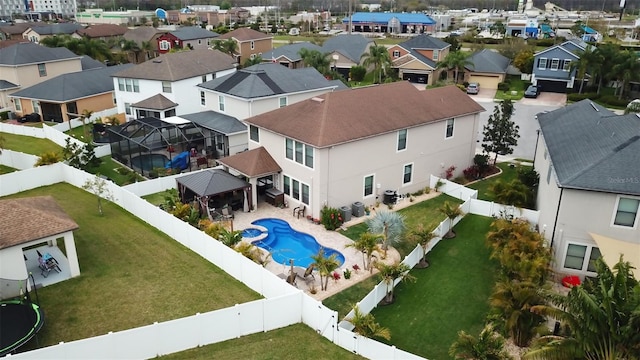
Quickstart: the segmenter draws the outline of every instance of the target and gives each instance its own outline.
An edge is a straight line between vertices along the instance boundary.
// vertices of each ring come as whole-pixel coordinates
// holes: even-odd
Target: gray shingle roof
[[[640,119],[636,114],[617,115],[605,108],[587,99],[548,113],[538,114],[538,120],[560,187],[600,191],[622,194],[631,194],[640,195],[640,163],[638,155],[640,151]]]
[[[179,117],[190,121],[208,129],[227,135],[231,135],[233,134],[247,131],[247,126],[236,118],[213,111],[203,111],[203,112],[181,115]]]
[[[141,26],[143,27],[138,27],[130,30],[126,32],[123,36],[124,39],[129,40],[136,42],[140,46],[143,41],[151,41],[153,38],[155,36],[162,33],[161,31],[155,28],[148,26]]]
[[[92,69],[88,70],[60,75],[56,77],[34,85],[14,93],[10,96],[24,98],[44,100],[55,102],[63,102],[108,92],[114,90],[113,80],[111,77],[113,73],[134,66],[131,64],[124,64],[116,66]]]
[[[324,51],[322,47],[309,42],[299,42],[279,47],[268,52],[263,53],[262,57],[264,61],[271,61],[271,59],[277,59],[281,57],[285,57],[292,62],[300,61],[301,59],[299,52],[303,48],[311,50],[316,50],[322,52]]]
[[[345,35],[340,35],[327,39],[322,46],[324,52],[339,52],[354,62],[359,63],[362,56],[365,52],[369,43],[374,41],[359,34],[343,34]]]
[[[60,23],[58,24],[54,24],[42,26],[32,27],[33,31],[41,35],[46,35],[67,34],[71,34],[79,30],[85,28],[81,25],[76,23]]]
[[[197,26],[190,26],[188,27],[182,27],[176,30],[171,32],[171,34],[184,41],[187,40],[201,39],[214,38],[219,36],[219,34],[202,28]]]
[[[157,94],[148,98],[133,104],[130,106],[142,109],[157,110],[164,110],[178,106],[178,104],[168,99],[161,94]]]
[[[29,42],[27,43],[20,43],[1,49],[0,50],[0,65],[5,65],[9,66],[30,64],[54,61],[68,59],[81,58],[66,48],[50,48]]]
[[[279,64],[271,63],[263,63],[239,70],[236,72],[198,85],[199,87],[247,99],[270,96],[331,87],[332,84],[314,68],[290,69]]]
[[[97,68],[102,68],[107,66],[101,62],[94,59],[86,55],[81,57],[81,62],[82,70],[87,70]]]
[[[207,169],[207,170],[190,174],[176,178],[177,183],[182,185],[193,191],[195,193],[200,196],[212,195],[224,193],[252,186],[250,184],[222,170],[216,169]]]
[[[441,50],[451,46],[450,44],[434,37],[430,36],[426,34],[421,34],[399,44],[403,48],[408,50],[411,49],[436,49]]]
[[[8,81],[1,79],[0,80],[0,90],[4,90],[8,89],[17,88],[20,86]]]
[[[235,63],[232,57],[217,50],[199,49],[194,50],[173,53],[167,53],[121,72],[114,74],[115,77],[166,81],[174,81],[206,75],[229,69],[234,69]]]
[[[409,52],[413,57],[429,66],[434,69],[437,67],[437,62],[434,61],[423,55],[417,51],[410,48]]]
[[[494,51],[488,49],[484,49],[473,54],[468,60],[473,64],[464,67],[467,69],[474,72],[491,73],[498,73],[502,74],[506,73],[508,67],[510,62],[510,59]]]

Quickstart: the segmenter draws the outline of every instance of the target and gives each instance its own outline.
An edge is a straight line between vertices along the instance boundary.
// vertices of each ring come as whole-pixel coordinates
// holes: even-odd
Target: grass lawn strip
[[[489,310],[488,299],[495,281],[494,276],[497,270],[497,264],[489,260],[489,251],[485,245],[485,236],[493,219],[476,215],[466,215],[455,228],[457,234],[456,238],[441,241],[428,256],[432,266],[426,269],[414,269],[410,273],[417,278],[417,282],[401,283],[396,289],[396,300],[393,305],[377,307],[372,312],[377,322],[390,329],[392,337],[391,343],[401,349],[431,359],[444,359],[449,358],[447,353],[450,346],[457,337],[457,331],[463,330],[475,335],[482,329],[485,317]]]
[[[17,169],[8,166],[2,165],[0,165],[0,175],[3,174],[5,174],[17,171]]]
[[[332,343],[304,324],[297,324],[267,332],[258,333],[227,341],[209,345],[161,357],[161,359],[172,360],[187,359],[191,360],[206,359],[226,360],[249,359],[276,359],[280,360],[317,359],[325,359],[329,360],[338,359],[352,360],[365,358],[354,354]]]
[[[4,149],[9,149],[15,151],[38,156],[46,152],[55,152],[60,153],[62,152],[62,148],[50,140],[46,139],[37,138],[29,136],[17,135],[6,133],[2,133],[2,137],[4,138],[5,142],[3,146]]]
[[[13,195],[11,198],[46,195],[52,195],[60,205],[80,226],[74,233],[81,272],[80,277],[39,289],[38,294],[47,318],[45,326],[38,336],[41,346],[71,341],[131,328],[219,309],[258,299],[259,295],[212,264],[111,202],[103,202],[105,216],[98,216],[96,197],[68,184],[57,184]]]
[[[499,180],[507,183],[517,178],[517,167],[511,167],[510,164],[512,163],[498,163],[497,165],[502,171],[501,175],[494,176],[481,181],[470,184],[464,185],[467,187],[473,189],[478,190],[478,200],[495,201],[493,195],[488,192],[489,187],[494,183]]]

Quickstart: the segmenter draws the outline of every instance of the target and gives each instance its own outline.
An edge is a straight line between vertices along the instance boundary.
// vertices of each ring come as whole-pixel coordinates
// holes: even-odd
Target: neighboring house
[[[251,15],[250,11],[244,8],[239,7],[235,7],[228,10],[218,10],[218,19],[219,23],[226,24],[232,27],[234,25],[237,23],[245,23]]]
[[[31,27],[26,30],[23,34],[23,38],[27,39],[32,42],[39,43],[42,39],[58,35],[71,35],[77,31],[85,28],[81,25],[76,23],[60,23],[54,24]]]
[[[571,63],[579,60],[579,53],[583,52],[588,45],[583,42],[577,40],[575,41],[567,41],[561,44],[550,47],[534,54],[534,61],[533,72],[531,80],[533,84],[539,86],[542,91],[564,93],[569,89],[573,88],[577,70],[571,68]]]
[[[328,80],[314,68],[290,69],[275,63],[263,63],[239,70],[232,74],[218,78],[198,85],[200,92],[201,105],[209,109],[232,116],[241,120],[299,102],[338,89],[347,87]]]
[[[28,22],[26,23],[8,23],[0,24],[0,39],[5,40],[17,40],[24,39],[23,33],[30,28],[38,26],[43,26],[46,24],[35,22]]]
[[[163,54],[168,52],[173,49],[188,49],[192,50],[197,49],[208,49],[212,43],[213,40],[219,36],[217,33],[207,30],[197,26],[192,26],[188,27],[182,27],[174,31],[160,35],[157,40],[158,48],[159,53]]]
[[[481,88],[488,89],[497,89],[499,83],[504,82],[505,80],[510,63],[510,59],[495,51],[488,49],[483,49],[471,55],[469,59],[468,59],[472,64],[465,66],[464,76],[465,82],[474,82],[479,84]]]
[[[362,32],[391,33],[395,34],[404,33],[419,34],[427,32],[431,32],[435,30],[436,21],[424,14],[419,12],[415,13],[370,12],[357,12],[352,14],[351,20],[347,17],[342,19],[343,26],[347,32],[351,23],[354,32]]]
[[[348,80],[350,71],[353,66],[362,65],[364,61],[363,55],[368,53],[370,47],[375,45],[374,41],[359,34],[341,34],[330,38],[325,41],[322,47],[324,53],[329,53],[329,57],[331,61],[331,67],[340,73],[346,79]]]
[[[135,42],[139,48],[143,48],[145,43],[149,44],[151,49],[147,51],[143,62],[147,60],[155,57],[159,54],[158,43],[158,39],[164,32],[153,27],[149,26],[142,26],[130,29],[123,35],[123,39]]]
[[[9,101],[8,96],[14,92],[41,82],[65,73],[77,72],[83,70],[81,56],[76,55],[66,48],[50,48],[29,42],[27,43],[21,43],[5,48],[0,49],[0,108],[9,108],[14,111],[22,113],[22,109],[14,107]]]
[[[112,39],[118,39],[126,33],[127,33],[128,29],[126,26],[117,25],[113,24],[98,24],[96,25],[92,25],[86,28],[78,29],[74,34],[73,32],[72,37],[77,38],[81,38],[86,37],[92,39],[101,40],[106,41]]]
[[[213,26],[218,26],[219,22],[219,15],[217,10],[193,10],[189,8],[185,8],[178,10],[170,10],[166,11],[166,20],[165,20],[167,24],[174,24],[178,25],[183,23],[188,22],[194,23],[198,25],[205,24]]]
[[[589,100],[584,100],[551,112],[538,114],[540,129],[534,165],[540,176],[537,201],[540,212],[539,229],[550,242],[555,258],[554,264],[557,272],[582,276],[596,276],[594,261],[602,255],[609,266],[613,266],[622,255],[636,267],[635,274],[640,279],[640,181],[640,162],[637,157],[640,152],[640,121],[636,114],[619,115]]]
[[[588,26],[582,25],[582,30],[583,28],[584,33],[582,36],[581,40],[587,42],[597,42],[601,41],[602,37],[602,36],[599,32]]]
[[[424,34],[412,38],[400,44],[394,45],[389,48],[389,53],[393,68],[397,69],[400,78],[415,83],[427,84],[430,85],[437,81],[440,71],[437,67],[437,63],[445,58],[449,53],[451,45],[437,38]]]
[[[76,118],[86,110],[97,112],[110,109],[115,107],[114,84],[111,77],[113,73],[135,66],[131,64],[124,64],[115,66],[98,68],[60,75],[56,77],[20,90],[10,95],[15,107],[22,108],[22,114],[39,113],[44,121],[63,122]]]
[[[236,58],[237,62],[241,64],[248,59],[253,59],[257,56],[262,56],[263,53],[273,50],[273,43],[272,45],[273,36],[248,28],[239,28],[225,34],[219,36],[216,40],[223,40],[232,39],[236,41],[237,45],[237,51]]]
[[[132,26],[144,19],[148,21],[154,16],[156,15],[154,11],[135,10],[113,11],[106,11],[101,8],[88,8],[84,11],[76,13],[75,16],[78,22],[84,24],[110,24]]]
[[[210,133],[205,134],[205,155],[210,156],[215,159],[228,156],[242,152],[247,150],[248,145],[247,126],[236,118],[227,115],[212,111],[203,111],[196,113],[181,115],[180,118],[193,122]]]
[[[284,199],[290,207],[305,206],[309,215],[319,219],[321,209],[325,206],[338,208],[358,201],[368,206],[382,200],[385,191],[392,190],[404,195],[428,187],[430,174],[441,174],[446,167],[455,166],[461,170],[473,164],[480,113],[485,110],[454,85],[421,91],[405,81],[345,91],[329,93],[308,99],[283,108],[246,119],[249,129],[249,151],[260,152],[263,147],[281,170],[274,166],[269,173],[263,169],[261,176],[248,179],[252,185],[270,184],[284,193]],[[239,174],[249,174],[248,164],[237,162],[232,157],[218,161]],[[253,191],[253,203],[257,202],[257,191]]]
[[[113,78],[118,109],[118,113],[125,113],[128,120],[139,116],[131,109],[132,104],[137,104],[154,97],[152,103],[158,105],[156,110],[147,107],[151,104],[142,103],[148,108],[139,108],[144,111],[156,111],[160,113],[160,118],[196,112],[200,109],[206,109],[201,104],[201,99],[196,85],[235,72],[236,68],[232,57],[216,50],[208,50],[202,49],[165,54],[143,63],[114,74]],[[174,103],[173,107],[165,108],[168,102]],[[161,96],[167,100],[160,99],[157,95]]]
[[[275,62],[292,69],[297,69],[305,66],[300,55],[300,50],[305,49],[318,51],[323,54],[325,50],[322,47],[309,42],[300,42],[282,46],[262,54],[263,62]]]

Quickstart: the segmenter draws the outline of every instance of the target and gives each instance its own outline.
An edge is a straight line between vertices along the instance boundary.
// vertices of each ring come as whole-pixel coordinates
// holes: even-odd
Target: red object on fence
[[[565,276],[562,280],[562,285],[565,287],[570,288],[575,286],[579,286],[581,283],[581,281],[579,277],[574,275],[575,276]]]

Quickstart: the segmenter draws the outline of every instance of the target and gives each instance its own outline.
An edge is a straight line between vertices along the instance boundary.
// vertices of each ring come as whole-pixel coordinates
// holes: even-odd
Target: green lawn
[[[232,360],[243,359],[325,359],[329,360],[338,359],[365,359],[362,357],[354,354],[333,344],[329,341],[304,324],[297,324],[263,333],[252,334],[247,336],[173,354],[161,357],[168,360],[187,359],[191,360],[202,359]]]
[[[441,241],[428,256],[431,266],[426,269],[415,269],[410,272],[416,278],[416,282],[408,282],[399,284],[395,291],[396,301],[392,305],[376,307],[372,313],[380,324],[390,329],[392,338],[390,343],[403,350],[431,359],[448,359],[447,350],[457,337],[457,332],[461,329],[476,336],[483,326],[485,317],[489,310],[488,298],[495,283],[497,264],[489,260],[490,251],[486,248],[484,238],[493,219],[475,215],[467,215],[455,228],[457,238]]]
[[[10,196],[17,197],[51,195],[80,226],[74,233],[82,276],[37,290],[40,300],[47,317],[46,325],[38,336],[40,346],[55,344],[61,341],[70,341],[150,324],[223,308],[258,299],[259,295],[225,273],[220,269],[129,213],[112,203],[105,203],[105,216],[98,216],[96,197],[68,184],[57,184]]]
[[[16,171],[18,170],[4,165],[0,165],[0,175],[10,173]]]
[[[3,147],[5,149],[16,151],[38,156],[46,152],[62,152],[62,147],[47,139],[42,139],[29,136],[16,135],[7,133],[1,133],[5,141]]]
[[[445,219],[445,216],[441,214],[438,210],[442,205],[446,201],[459,204],[463,202],[445,194],[443,194],[426,201],[421,202],[397,211],[405,217],[405,225],[408,230],[415,229],[421,222],[427,228],[434,229],[439,223]],[[356,239],[368,229],[366,223],[361,223],[348,228],[340,233],[352,239]],[[395,248],[400,252],[402,257],[406,256],[415,248],[415,244],[406,242]],[[382,204],[381,209],[385,206]]]
[[[476,182],[472,184],[465,185],[466,187],[478,190],[478,199],[483,200],[490,201],[494,201],[494,197],[488,191],[488,189],[495,181],[500,180],[504,182],[509,182],[517,178],[517,167],[510,167],[509,164],[511,163],[498,163],[497,165],[502,171],[501,175],[494,176],[481,181]]]
[[[85,143],[92,141],[92,138],[91,125],[89,124],[84,125],[86,126],[87,136],[85,137],[84,133],[83,126],[79,126],[70,130],[68,130],[64,132],[65,134]]]
[[[520,100],[524,96],[524,92],[526,88],[530,82],[521,80],[519,76],[514,76],[512,75],[508,77],[508,81],[510,85],[510,89],[507,91],[497,90],[496,93],[495,98],[501,100],[507,99],[516,100]],[[512,94],[512,91],[516,91],[516,95]]]
[[[379,276],[372,276],[352,286],[351,286],[332,296],[323,300],[322,303],[329,308],[339,312],[339,320],[341,320],[345,317],[355,304],[365,297],[381,280]]]

